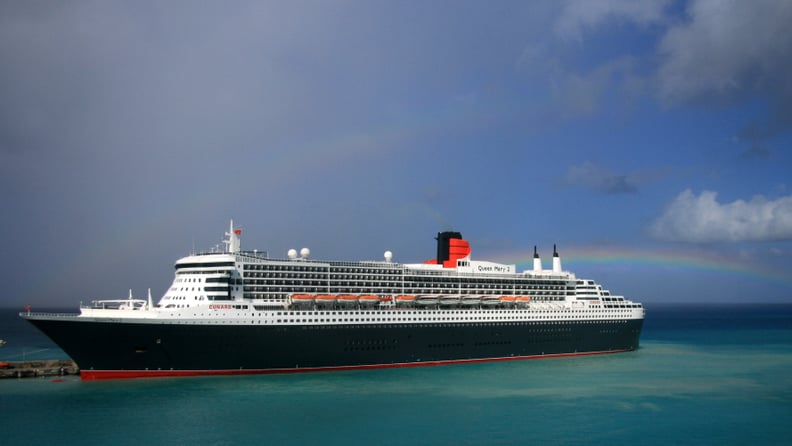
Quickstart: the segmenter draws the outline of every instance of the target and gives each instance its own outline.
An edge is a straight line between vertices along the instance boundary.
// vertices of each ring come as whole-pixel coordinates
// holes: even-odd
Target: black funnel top
[[[458,232],[445,231],[447,232],[439,232],[436,238],[437,242],[437,263],[441,264],[450,258],[449,253],[449,240],[454,239],[462,239],[462,234]]]

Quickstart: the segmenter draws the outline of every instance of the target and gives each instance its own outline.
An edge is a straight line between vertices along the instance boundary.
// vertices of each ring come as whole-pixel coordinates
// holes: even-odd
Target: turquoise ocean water
[[[0,380],[0,442],[5,445],[101,445],[182,444],[186,445],[301,444],[515,444],[646,445],[657,444],[734,445],[792,445],[792,305],[649,305],[640,351],[625,354],[434,367],[306,374],[84,382],[68,378],[59,383],[51,378]],[[15,317],[16,311],[1,311],[0,336],[10,343],[0,349],[0,360],[64,357],[62,352]]]

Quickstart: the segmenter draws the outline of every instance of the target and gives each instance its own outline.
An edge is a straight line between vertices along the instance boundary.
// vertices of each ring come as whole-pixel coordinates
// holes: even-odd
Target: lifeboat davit
[[[481,302],[481,296],[475,295],[465,295],[461,296],[461,304],[465,306],[479,305]]]
[[[440,299],[438,295],[420,295],[416,297],[416,304],[424,306],[437,305]]]
[[[485,295],[481,297],[481,304],[487,306],[491,306],[498,305],[501,303],[499,297],[497,296],[489,295]]]
[[[461,296],[457,295],[444,295],[440,296],[440,304],[446,306],[450,306],[457,305],[459,304],[461,300]]]

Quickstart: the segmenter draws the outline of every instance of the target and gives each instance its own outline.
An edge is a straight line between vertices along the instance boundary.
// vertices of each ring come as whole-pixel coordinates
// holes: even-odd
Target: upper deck
[[[266,251],[242,251],[240,240],[241,232],[232,226],[227,233],[228,251],[193,254],[177,261],[174,282],[158,304],[164,308],[187,308],[209,302],[248,302],[279,309],[295,303],[294,296],[300,295],[300,302],[347,308],[351,305],[384,306],[397,305],[396,296],[407,296],[400,302],[414,302],[425,306],[440,305],[450,308],[457,306],[491,305],[500,297],[499,306],[506,307],[517,302],[569,302],[588,299],[591,303],[612,305],[617,300],[625,302],[624,298],[605,296],[600,285],[593,295],[586,288],[589,281],[578,280],[573,273],[561,269],[560,257],[554,247],[553,269],[543,269],[536,253],[533,269],[518,272],[515,264],[471,260],[469,246],[459,233],[438,233],[438,258],[422,263],[397,263],[392,261],[392,254],[386,250],[383,260],[353,261],[321,260],[311,259],[309,249],[290,250],[287,258],[270,258]]]

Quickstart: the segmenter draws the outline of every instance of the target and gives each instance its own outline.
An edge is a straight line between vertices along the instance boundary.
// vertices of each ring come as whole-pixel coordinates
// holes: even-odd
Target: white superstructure
[[[313,260],[307,247],[302,249],[298,258],[296,250],[290,250],[286,259],[272,259],[263,251],[241,251],[240,231],[232,222],[226,235],[226,252],[195,254],[179,259],[172,285],[155,305],[149,293],[148,300],[129,298],[125,300],[97,301],[82,307],[81,316],[144,319],[175,319],[195,323],[294,324],[302,323],[345,324],[452,322],[457,321],[474,322],[570,320],[643,319],[644,311],[642,305],[610,293],[592,280],[578,279],[573,273],[561,270],[560,256],[554,246],[553,269],[541,269],[541,261],[535,251],[533,269],[517,272],[516,265],[472,260],[469,253],[454,260],[457,266],[449,268],[441,264],[402,264],[393,262],[391,251],[386,252],[383,261],[350,262]]]

